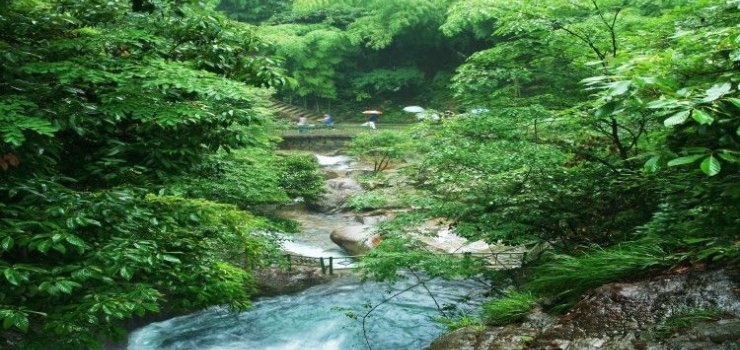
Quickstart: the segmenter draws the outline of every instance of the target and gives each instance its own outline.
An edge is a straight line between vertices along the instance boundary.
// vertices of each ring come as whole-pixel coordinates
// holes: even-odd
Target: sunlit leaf
[[[701,163],[700,167],[703,172],[709,176],[713,176],[718,174],[721,169],[721,165],[718,159],[713,156],[710,156]]]
[[[14,244],[14,240],[12,237],[8,236],[1,240],[0,243],[0,249],[1,247],[3,251],[8,251],[13,248]]]
[[[678,158],[672,160],[667,163],[668,166],[675,166],[692,163],[706,156],[707,155],[699,154],[693,154],[695,155],[691,155]]]
[[[654,172],[658,170],[659,166],[659,162],[661,158],[660,156],[652,156],[644,165],[645,169],[649,171]]]
[[[695,120],[700,124],[710,124],[715,120],[712,116],[707,113],[703,111],[698,109],[694,109],[691,114],[693,119]]]
[[[630,86],[632,85],[632,81],[618,81],[620,82],[613,83],[610,90],[609,91],[609,95],[616,96],[622,95],[628,91]]]
[[[709,102],[714,101],[731,91],[732,87],[730,83],[725,83],[721,85],[715,85],[706,91],[706,97],[701,102]]]
[[[729,53],[729,59],[734,62],[736,62],[740,61],[740,49],[736,49]]]
[[[691,111],[689,110],[683,110],[679,112],[668,118],[664,121],[664,125],[668,127],[670,127],[682,124],[689,118]]]
[[[738,163],[740,163],[740,157],[727,153],[718,153],[717,156],[729,162]]]

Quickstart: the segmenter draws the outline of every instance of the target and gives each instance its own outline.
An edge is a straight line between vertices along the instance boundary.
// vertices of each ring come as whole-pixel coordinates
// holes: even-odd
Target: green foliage
[[[272,0],[268,1],[260,0],[219,0],[216,9],[226,13],[231,18],[242,22],[246,22],[256,24],[269,18],[275,14],[286,10],[290,5],[290,1],[286,0]]]
[[[301,198],[306,202],[310,204],[315,203],[324,192],[324,178],[319,169],[319,165],[315,156],[311,155],[289,155],[281,158],[278,163],[279,178],[278,182],[278,186],[285,191],[288,196],[292,198]]]
[[[93,193],[74,192],[49,181],[27,181],[22,184],[7,184],[1,189],[7,204],[4,210],[0,267],[3,271],[0,305],[4,305],[4,324],[28,333],[29,344],[57,343],[64,348],[80,348],[88,346],[100,335],[113,335],[119,333],[117,321],[158,311],[165,305],[170,311],[189,310],[219,303],[227,303],[241,308],[250,306],[248,296],[254,285],[249,274],[235,270],[226,260],[241,263],[242,256],[259,256],[267,243],[250,232],[262,226],[260,221],[233,207],[204,201],[191,201],[173,197],[142,196],[129,190],[112,190]]]
[[[597,247],[592,247],[577,255],[571,255],[559,254],[550,256],[533,270],[528,280],[525,288],[537,295],[556,298],[555,309],[562,311],[576,303],[582,294],[591,289],[612,281],[631,276],[643,271],[670,267],[676,260],[667,259],[667,254],[661,245],[661,241],[651,238],[646,238],[642,240],[625,242],[604,249]]]
[[[291,88],[300,96],[312,95],[325,98],[333,98],[337,96],[336,80],[340,70],[339,64],[355,53],[355,47],[351,45],[345,33],[328,25],[320,24],[303,25],[299,24],[283,24],[285,25],[266,26],[260,27],[260,35],[271,41],[275,54],[286,58],[286,66],[291,72],[296,80],[296,85]]]
[[[3,1],[0,10],[0,124],[0,295],[1,343],[27,349],[49,348],[50,343],[61,349],[84,349],[98,347],[101,340],[122,335],[121,321],[164,310],[181,313],[216,304],[228,304],[237,309],[248,308],[255,283],[246,268],[259,265],[263,254],[275,248],[269,237],[257,236],[268,224],[232,206],[208,201],[150,194],[190,169],[205,168],[213,153],[249,146],[268,148],[277,140],[271,133],[267,98],[272,91],[254,86],[278,86],[288,81],[278,61],[257,54],[263,44],[248,27],[204,9],[179,2],[159,2],[148,4],[157,8],[133,8],[141,2],[109,1]],[[274,179],[256,178],[254,189],[272,183],[276,194],[287,198]]]
[[[356,101],[363,101],[371,96],[384,95],[390,95],[404,89],[418,89],[423,80],[424,74],[418,68],[399,68],[394,70],[384,69],[377,69],[354,78],[351,83],[353,91],[357,92]]]
[[[223,203],[232,203],[244,209],[254,205],[274,203],[287,203],[290,199],[287,194],[280,186],[281,174],[271,163],[277,162],[279,158],[267,151],[255,148],[236,151],[227,154],[222,153],[200,164],[191,170],[187,176],[172,184],[171,191],[192,198],[202,198]]]
[[[397,35],[407,28],[419,25],[425,22],[439,23],[449,1],[402,0],[396,1],[373,0],[367,1],[346,0],[330,2],[313,0],[299,0],[294,2],[294,8],[299,11],[309,11],[328,6],[345,5],[350,5],[363,8],[367,11],[348,26],[348,33],[354,43],[361,43],[373,49],[379,49],[389,46]]]
[[[661,167],[683,166],[693,164],[708,176],[718,176],[724,166],[732,170],[737,168],[740,145],[737,132],[740,124],[735,116],[740,110],[737,81],[733,73],[737,71],[738,58],[732,55],[732,47],[736,46],[740,33],[735,25],[739,9],[728,4],[708,8],[701,16],[708,16],[710,25],[686,19],[681,29],[667,41],[670,48],[659,47],[646,53],[636,55],[623,65],[613,69],[612,75],[591,78],[587,83],[602,91],[602,110],[612,110],[622,118],[626,111],[635,111],[651,119],[661,121],[667,130],[658,136],[662,138],[659,142],[654,143],[646,157],[646,167],[654,171]],[[674,16],[696,15],[694,9],[685,12],[675,12]]]
[[[537,298],[530,293],[510,292],[504,297],[485,303],[483,306],[484,315],[486,323],[495,326],[503,326],[514,323],[521,322],[524,318],[537,304]]]
[[[477,331],[483,331],[485,327],[477,318],[468,315],[464,315],[458,318],[454,318],[442,316],[435,318],[435,322],[437,322],[445,326],[448,331],[452,331],[463,328],[471,328]]]
[[[373,192],[361,192],[350,197],[347,201],[347,206],[354,211],[358,211],[378,209],[384,208],[386,206],[387,200],[380,194]]]
[[[727,316],[725,313],[720,310],[714,309],[706,309],[686,308],[674,315],[672,315],[665,320],[654,326],[651,332],[651,336],[658,339],[665,339],[676,333],[683,331],[696,325],[705,322],[717,321]]]
[[[401,160],[413,150],[413,146],[406,134],[396,131],[378,131],[380,132],[364,133],[358,134],[349,145],[347,152],[351,155],[359,156],[363,160],[369,161],[373,163],[373,171],[377,172],[385,170],[390,166],[391,161],[397,161]]]
[[[25,141],[24,131],[27,132],[31,131],[44,136],[52,136],[58,129],[47,120],[27,115],[29,110],[33,110],[39,107],[36,104],[22,96],[14,95],[1,96],[0,103],[0,119],[0,136],[2,136],[2,141],[11,146],[18,147],[22,145]]]
[[[18,155],[31,167],[45,161],[44,157],[50,156],[58,163],[62,172],[79,180],[81,186],[102,186],[134,181],[142,184],[154,178],[163,178],[202,158],[203,154],[222,148],[230,149],[254,142],[236,126],[257,123],[265,119],[253,108],[265,104],[266,91],[255,89],[233,79],[259,84],[271,84],[269,80],[280,76],[275,62],[258,62],[252,53],[261,45],[247,28],[191,8],[183,8],[185,18],[145,16],[125,16],[115,12],[97,12],[102,17],[88,18],[92,12],[75,2],[43,5],[30,3],[13,7],[0,20],[4,41],[17,42],[17,49],[6,58],[0,104],[10,125],[3,124],[1,149],[24,147]],[[64,14],[41,15],[57,7],[65,9]],[[36,132],[40,137],[29,138],[28,132]],[[115,21],[103,26],[98,22]]]
[[[358,267],[361,271],[364,278],[371,276],[378,281],[394,281],[409,277],[401,272],[408,271],[420,271],[430,278],[456,279],[463,278],[469,278],[477,275],[484,271],[487,263],[484,259],[476,258],[470,255],[462,254],[453,255],[444,253],[434,254],[426,250],[423,244],[419,242],[406,237],[385,237],[379,246],[374,249],[363,258]]]
[[[264,204],[284,204],[295,198],[301,197],[305,202],[314,203],[323,192],[323,177],[318,170],[318,164],[314,156],[278,156],[269,151],[257,148],[246,148],[229,153],[222,153],[198,165],[178,180],[172,183],[168,189],[173,192],[194,198],[202,198],[223,203],[231,203],[243,208]]]

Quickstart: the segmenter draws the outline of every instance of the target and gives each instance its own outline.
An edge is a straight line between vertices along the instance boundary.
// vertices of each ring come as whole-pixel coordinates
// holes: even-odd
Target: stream
[[[368,349],[382,350],[393,349],[411,350],[424,348],[444,332],[444,328],[430,319],[440,314],[428,292],[420,286],[403,293],[376,308],[366,320],[366,328],[370,347],[366,344],[361,323],[363,317],[368,311],[367,304],[375,305],[411,285],[410,281],[398,283],[390,287],[386,284],[370,282],[361,283],[352,275],[344,275],[327,284],[316,286],[299,293],[261,299],[256,301],[252,310],[240,313],[231,313],[223,307],[215,307],[193,314],[151,324],[132,333],[129,339],[129,350],[232,350],[243,349],[266,350],[296,350],[300,349],[323,350]],[[475,305],[457,303],[471,294],[480,291],[480,286],[470,282],[439,282],[426,284],[439,304],[448,308],[455,303],[457,310],[466,310]],[[349,317],[348,313],[354,313],[358,318]]]
[[[479,305],[469,300],[479,300],[486,289],[484,285],[471,281],[445,281],[435,280],[416,286],[414,275],[393,285],[371,281],[360,282],[355,275],[344,273],[330,282],[293,294],[262,298],[254,301],[253,309],[243,312],[230,312],[226,306],[217,306],[188,315],[150,324],[134,331],[129,336],[127,350],[291,350],[295,349],[328,350],[366,349],[379,350],[395,349],[404,350],[422,349],[445,332],[444,327],[432,319],[441,315],[440,307],[446,314],[472,310]],[[303,230],[282,245],[285,250],[299,255],[343,257],[347,255],[329,239],[329,233],[336,227],[356,223],[352,213],[327,214],[288,210],[278,214],[301,222]],[[351,164],[349,158],[316,156],[324,168],[347,169]],[[377,306],[365,319],[365,329],[361,323],[373,306]]]

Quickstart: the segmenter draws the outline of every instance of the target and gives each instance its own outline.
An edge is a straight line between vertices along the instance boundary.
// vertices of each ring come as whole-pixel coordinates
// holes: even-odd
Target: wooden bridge
[[[294,125],[290,125],[281,131],[282,142],[278,145],[282,149],[294,149],[309,150],[317,152],[328,151],[332,151],[343,149],[349,141],[359,134],[364,133],[376,132],[386,130],[400,131],[407,127],[407,124],[378,124],[376,131],[368,127],[364,127],[359,124],[338,123],[332,128],[327,128],[322,125],[307,126],[304,130],[300,130]]]
[[[296,125],[289,125],[284,129],[281,130],[281,136],[286,137],[305,137],[309,138],[320,137],[353,137],[358,134],[362,133],[382,131],[386,130],[401,131],[411,124],[394,124],[376,123],[377,129],[372,129],[359,123],[347,123],[341,122],[333,124],[333,127],[327,127],[319,123],[315,124],[309,124],[300,130]]]
[[[488,268],[494,270],[502,271],[519,269],[527,259],[527,252],[515,251],[499,251],[501,252],[481,253],[431,253],[428,255],[437,256],[455,256],[461,259],[474,259],[478,260]],[[313,257],[290,254],[285,254],[283,257],[287,263],[286,269],[291,269],[296,266],[320,268],[323,274],[334,274],[334,269],[340,269],[345,270],[354,268],[356,262],[365,256],[346,256],[336,257],[332,256],[324,257]],[[398,258],[406,258],[403,254],[399,254]]]

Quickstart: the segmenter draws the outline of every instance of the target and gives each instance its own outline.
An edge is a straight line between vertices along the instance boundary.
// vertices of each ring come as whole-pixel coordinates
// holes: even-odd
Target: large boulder
[[[336,244],[344,249],[350,256],[357,256],[364,255],[375,247],[379,242],[379,235],[375,231],[372,226],[366,225],[353,225],[338,228],[331,232],[330,239]]]
[[[532,322],[504,327],[488,327],[482,331],[469,328],[458,330],[443,336],[429,346],[426,350],[448,350],[467,349],[472,350],[517,349],[621,350],[634,349],[664,350],[673,349],[682,350],[699,349],[732,350],[740,349],[740,272],[734,269],[704,270],[654,277],[632,283],[611,283],[598,288],[582,299],[568,314],[549,324],[534,326]],[[673,334],[656,336],[657,325],[687,310],[709,310],[719,310],[723,316],[691,325]]]
[[[325,283],[332,279],[334,276],[322,273],[319,268],[299,267],[289,270],[273,268],[259,269],[253,273],[257,281],[257,297],[280,295],[293,293],[301,291],[313,286]]]

